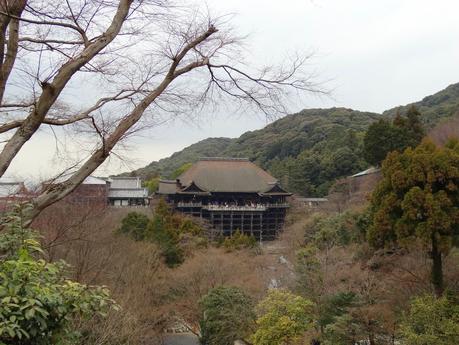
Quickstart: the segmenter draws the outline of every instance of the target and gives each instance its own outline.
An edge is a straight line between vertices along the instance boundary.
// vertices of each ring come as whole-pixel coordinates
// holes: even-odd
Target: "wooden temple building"
[[[239,158],[203,158],[193,165],[175,180],[160,180],[157,194],[164,197],[173,208],[186,214],[202,218],[210,222],[212,229],[211,236],[229,236],[237,230],[261,240],[272,240],[276,238],[283,227],[286,211],[289,206],[286,199],[291,194],[285,191],[274,177],[247,159]]]

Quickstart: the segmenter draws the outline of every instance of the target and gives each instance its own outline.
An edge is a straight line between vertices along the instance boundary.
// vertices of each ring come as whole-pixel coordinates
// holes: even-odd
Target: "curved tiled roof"
[[[237,158],[203,158],[191,166],[188,170],[178,177],[180,184],[185,187],[188,186],[193,182],[198,187],[204,191],[213,192],[245,192],[256,193],[268,191],[277,183],[276,179],[265,171],[247,159]]]

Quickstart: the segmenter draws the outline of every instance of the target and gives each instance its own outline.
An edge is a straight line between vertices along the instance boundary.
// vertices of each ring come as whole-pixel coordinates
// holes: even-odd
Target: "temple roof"
[[[202,158],[177,178],[177,181],[160,181],[158,194],[174,194],[173,190],[176,189],[178,193],[182,192],[189,191],[191,186],[193,191],[200,192],[221,192],[244,193],[268,193],[273,190],[274,186],[278,186],[278,181],[268,173],[247,159],[243,158]],[[279,187],[276,192],[285,192]]]
[[[158,194],[176,194],[177,192],[177,181],[175,180],[161,180],[159,181],[158,190]]]
[[[138,177],[112,177],[109,179],[110,185],[110,189],[124,189],[128,188],[129,189],[138,188],[142,188],[141,179]]]

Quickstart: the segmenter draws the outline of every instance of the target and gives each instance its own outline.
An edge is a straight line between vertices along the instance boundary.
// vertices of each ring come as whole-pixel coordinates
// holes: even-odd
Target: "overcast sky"
[[[459,0],[382,0],[378,1],[360,0],[233,0],[229,1],[207,0],[207,5],[213,14],[235,13],[233,21],[239,32],[249,34],[248,42],[252,58],[264,62],[275,62],[289,52],[301,51],[314,53],[314,58],[310,62],[311,71],[317,72],[319,81],[327,81],[325,86],[333,90],[332,98],[307,97],[297,101],[297,111],[304,107],[324,107],[340,106],[359,110],[379,112],[398,105],[413,102],[442,89],[452,83],[459,82],[459,24],[457,17],[459,10]],[[223,109],[215,114],[203,114],[198,124],[171,123],[154,129],[131,141],[130,161],[127,167],[109,163],[99,174],[117,173],[130,168],[137,168],[169,155],[191,144],[208,137],[236,137],[247,131],[261,128],[267,124],[267,120],[258,114],[230,115],[228,110]],[[26,177],[48,174],[58,162],[53,156],[52,134],[42,133],[26,146],[9,170],[9,174]]]

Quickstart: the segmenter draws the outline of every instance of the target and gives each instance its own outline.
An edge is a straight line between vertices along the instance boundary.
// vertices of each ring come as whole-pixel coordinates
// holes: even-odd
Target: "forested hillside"
[[[208,157],[219,156],[234,139],[219,137],[221,138],[208,138],[191,145],[180,151],[175,153],[169,157],[156,161],[151,162],[150,164],[131,173],[132,175],[141,176],[147,179],[159,175],[166,177],[170,176],[174,171],[184,164],[195,161],[201,157]]]
[[[260,130],[246,133],[234,141],[222,154],[229,156],[247,157],[272,173],[275,177],[279,178],[284,186],[290,190],[300,194],[317,195],[325,193],[332,180],[353,173],[365,167],[365,163],[362,159],[361,150],[362,136],[369,124],[378,118],[378,114],[365,112],[361,112],[343,108],[333,108],[331,109],[308,109],[281,119]]]
[[[432,95],[427,96],[420,101],[403,106],[396,107],[382,113],[386,116],[395,116],[398,110],[402,112],[406,111],[411,105],[415,105],[417,109],[421,112],[421,119],[427,128],[431,128],[443,119],[451,117],[458,114],[459,108],[459,83],[450,85],[443,90]]]
[[[246,132],[238,138],[209,138],[192,145],[168,157],[131,173],[148,179],[155,176],[168,177],[183,164],[196,161],[199,157],[216,156],[247,157],[272,173],[290,191],[304,195],[317,196],[326,194],[331,184],[338,178],[352,174],[368,166],[362,155],[362,138],[369,124],[382,117],[393,117],[399,110],[403,115],[411,104],[387,110],[382,114],[363,112],[345,108],[309,109],[282,118],[259,130]],[[419,109],[423,123],[429,128],[444,119],[456,115],[459,109],[459,84],[454,84],[439,92],[413,104]]]

